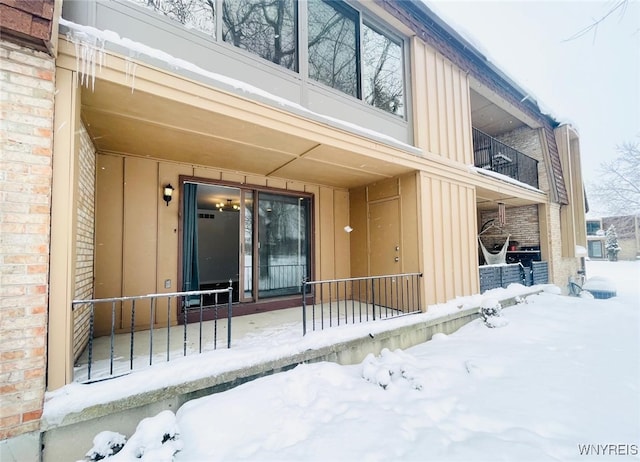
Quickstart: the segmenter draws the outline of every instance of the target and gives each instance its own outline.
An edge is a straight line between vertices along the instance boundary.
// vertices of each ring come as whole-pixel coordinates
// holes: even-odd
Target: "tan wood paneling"
[[[350,234],[350,252],[351,260],[350,265],[352,277],[359,277],[368,275],[367,236],[367,213],[366,188],[363,187],[349,191],[350,226],[353,230]]]
[[[383,199],[388,198],[394,197],[399,195],[399,178],[390,178],[392,179],[377,182],[372,184],[367,187],[367,200],[370,202]]]
[[[424,281],[428,304],[442,303],[461,295],[477,293],[478,285],[476,230],[475,196],[474,189],[466,185],[429,176],[423,172],[420,179],[422,206],[422,222],[424,251],[423,255]]]
[[[158,165],[155,161],[131,157],[125,159],[124,178],[124,217],[123,224],[124,228],[123,251],[123,296],[138,295],[153,293],[157,286],[156,280],[157,248],[157,217],[158,201],[161,200],[158,184]],[[135,326],[149,326],[150,320],[150,309],[148,301],[142,301],[136,304]],[[128,323],[128,319],[131,313],[127,305],[123,310],[123,326]]]
[[[172,201],[168,205],[162,200],[158,200],[158,229],[156,278],[157,284],[155,293],[162,293],[179,291],[178,282],[178,260],[180,252],[178,248],[180,205],[179,175],[191,176],[194,172],[191,166],[168,163],[160,163],[158,169],[157,192],[158,198],[162,193],[163,186],[169,183],[175,188]],[[156,308],[156,325],[167,325],[167,319],[171,325],[175,325],[177,321],[177,303],[174,298],[171,303],[171,309],[167,318],[167,308],[165,303]],[[170,287],[165,287],[165,281],[170,280]]]
[[[416,174],[404,176],[400,180],[401,206],[402,238],[402,248],[403,258],[401,261],[401,272],[420,272],[419,236],[418,221],[419,214],[418,205],[418,195],[416,179]]]
[[[96,273],[96,284],[102,291],[96,295],[103,297],[169,292],[180,290],[177,285],[180,253],[178,240],[180,195],[179,180],[180,175],[216,180],[232,178],[218,169],[194,168],[190,165],[131,157],[99,155],[97,193],[97,222],[104,224],[97,230]],[[263,177],[249,176],[236,172],[236,179],[258,185],[268,184],[313,194],[314,279],[326,279],[351,276],[350,236],[343,228],[350,223],[350,191],[276,179],[272,182]],[[149,327],[149,304],[136,303],[136,327],[141,330]],[[155,325],[167,325],[167,305],[160,305],[155,312]],[[130,321],[130,309],[127,305],[124,313],[118,313],[117,325],[121,331],[128,328]],[[168,207],[162,199],[162,187],[169,182],[176,188]],[[110,327],[110,316],[101,322],[107,334]],[[172,309],[170,323],[175,325],[177,309]],[[171,288],[164,288],[165,280],[171,280]],[[367,229],[364,220],[361,230]]]
[[[315,238],[319,240],[320,246],[319,260],[320,268],[320,273],[318,279],[331,279],[335,278],[334,258],[335,239],[334,230],[334,192],[331,188],[319,187],[319,194],[318,202],[319,214],[319,221],[316,226],[320,233]]]
[[[298,191],[303,192],[305,191],[305,187],[304,183],[297,182],[291,181],[287,181],[286,184],[286,189],[290,191]]]
[[[95,258],[95,298],[117,297],[122,295],[123,281],[123,218],[124,214],[123,205],[124,159],[118,156],[104,155],[97,156],[96,182]],[[106,335],[110,333],[111,325],[111,314],[106,305],[96,309],[95,325],[96,335]],[[121,325],[120,306],[116,310],[116,325]]]
[[[343,228],[349,224],[349,192],[342,190],[335,190],[334,195],[334,256],[335,278],[346,278],[350,276],[350,234]]]
[[[414,40],[414,70],[415,88],[414,97],[416,141],[418,146],[428,151],[467,165],[472,161],[470,102],[468,77],[465,73],[434,50],[418,40]]]
[[[203,178],[214,180],[220,180],[222,177],[222,173],[220,170],[211,168],[201,167],[194,167],[193,172],[193,176]]]
[[[245,175],[235,172],[225,172],[222,172],[221,177],[222,181],[226,181],[238,183],[244,183],[245,181]]]
[[[51,201],[51,227],[49,280],[48,361],[56,364],[56,368],[48,367],[47,386],[52,389],[58,388],[73,379],[72,343],[73,323],[71,308],[74,293],[75,277],[76,248],[74,238],[77,225],[76,208],[75,204],[78,199],[78,158],[80,143],[80,98],[75,73],[67,70],[57,70],[56,77],[55,119],[56,131],[53,147]]]
[[[369,214],[369,238],[370,260],[370,275],[375,276],[397,274],[401,272],[401,262],[403,258],[401,244],[401,226],[399,198],[395,198],[368,203]]]
[[[286,180],[274,178],[267,178],[267,186],[271,188],[286,189],[287,184]]]
[[[262,186],[266,186],[266,177],[250,175],[245,175],[245,180],[246,184],[251,185]]]

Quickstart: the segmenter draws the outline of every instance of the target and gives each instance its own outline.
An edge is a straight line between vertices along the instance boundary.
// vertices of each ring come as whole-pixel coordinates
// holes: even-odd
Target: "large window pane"
[[[259,297],[270,297],[300,293],[300,287],[302,279],[309,276],[310,241],[309,236],[310,199],[264,193],[259,193],[258,206],[259,272]]]
[[[254,53],[272,62],[292,70],[297,70],[296,11],[294,0],[223,0],[223,40],[236,46]]]
[[[363,25],[363,74],[364,98],[367,103],[391,113],[404,116],[404,93],[403,70],[402,47],[388,37],[366,25]]]
[[[180,23],[188,28],[195,29],[214,37],[216,36],[215,23],[215,0],[128,0],[134,3],[141,5]]]
[[[330,4],[320,0],[308,0],[308,22],[309,34],[308,38],[309,66],[309,77],[355,97],[359,97],[357,49],[358,49],[358,41],[357,15],[341,6],[336,1]]]

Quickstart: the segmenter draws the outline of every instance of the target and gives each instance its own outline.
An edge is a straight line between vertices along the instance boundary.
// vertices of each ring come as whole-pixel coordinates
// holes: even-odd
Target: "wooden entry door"
[[[399,199],[396,198],[369,204],[369,267],[371,276],[394,275],[402,272],[401,238],[401,227]],[[403,309],[406,302],[401,279],[394,277],[389,277],[373,281],[372,289],[368,291],[373,298],[375,306],[381,311],[388,309],[405,311]]]
[[[369,203],[369,256],[370,276],[396,274],[401,272],[400,212],[399,203],[399,198]]]

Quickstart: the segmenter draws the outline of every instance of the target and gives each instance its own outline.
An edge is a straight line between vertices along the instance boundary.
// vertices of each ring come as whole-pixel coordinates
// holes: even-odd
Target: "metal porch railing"
[[[168,361],[175,357],[198,353],[202,353],[203,349],[216,349],[218,342],[218,322],[226,320],[226,347],[231,348],[232,286],[223,289],[167,293],[85,300],[72,300],[72,308],[74,315],[81,311],[89,311],[87,342],[84,353],[76,360],[76,375],[83,375],[86,368],[86,380],[74,376],[75,381],[90,382],[110,378],[125,374],[138,367],[151,366],[153,362]],[[109,332],[105,335],[94,338],[97,316],[99,316],[103,324],[110,324]],[[172,315],[179,306],[183,327],[172,326]],[[188,324],[187,317],[192,320],[195,316],[199,322]],[[219,298],[223,293],[227,299],[219,304]],[[156,326],[161,318],[167,325]],[[219,317],[219,311],[226,308],[226,313]],[[205,317],[210,320],[205,322]]]
[[[497,140],[474,127],[473,130],[474,166],[497,172],[519,181],[537,188],[539,187],[538,178],[538,171],[537,167],[538,161]]]
[[[302,301],[303,335],[306,335],[308,328],[313,331],[346,324],[352,324],[383,319],[421,312],[420,279],[423,273],[406,273],[391,275],[339,279],[319,281],[302,281]]]

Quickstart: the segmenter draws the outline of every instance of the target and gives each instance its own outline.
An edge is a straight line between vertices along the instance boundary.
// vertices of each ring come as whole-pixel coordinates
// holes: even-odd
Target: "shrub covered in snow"
[[[381,352],[379,358],[369,353],[362,364],[362,377],[367,381],[375,384],[386,390],[391,386],[396,385],[407,385],[414,389],[419,390],[423,388],[422,382],[420,377],[416,372],[412,364],[415,360],[412,356],[400,350],[391,351],[385,348]]]
[[[103,431],[94,437],[93,442],[93,446],[86,454],[86,458],[91,461],[98,461],[116,454],[123,448],[126,442],[126,437],[123,435],[115,432],[107,431]]]
[[[501,305],[497,299],[491,298],[485,298],[482,302],[480,308],[480,313],[483,320],[486,326],[491,328],[502,327],[508,324],[508,320],[502,316],[502,309]]]
[[[105,431],[97,435],[94,439],[94,446],[85,454],[88,460],[96,461],[106,459],[110,462],[127,462],[131,461],[158,462],[171,462],[175,453],[182,449],[182,443],[180,439],[175,415],[172,411],[166,410],[153,417],[143,419],[138,425],[135,432],[127,442],[124,436],[117,433]]]

